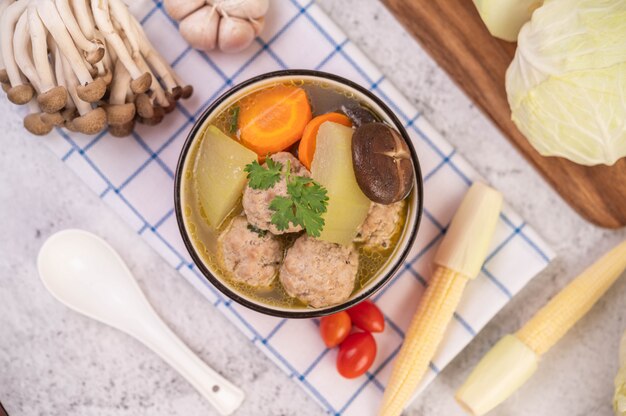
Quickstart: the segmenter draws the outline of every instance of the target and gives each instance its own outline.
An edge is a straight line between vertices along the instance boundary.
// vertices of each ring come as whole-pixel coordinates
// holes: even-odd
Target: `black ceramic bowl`
[[[309,318],[327,315],[346,309],[370,297],[384,286],[401,267],[414,241],[420,223],[423,207],[423,183],[418,158],[407,133],[403,126],[387,105],[371,92],[349,80],[332,74],[309,70],[284,70],[259,75],[234,87],[220,97],[203,112],[191,130],[185,142],[180,155],[175,180],[175,210],[180,231],[186,247],[198,268],[207,280],[229,298],[249,308],[264,314],[288,318]],[[187,158],[190,150],[204,128],[211,121],[213,117],[250,92],[271,84],[294,79],[318,81],[335,88],[352,93],[359,100],[383,117],[384,121],[396,128],[408,143],[414,167],[415,177],[414,187],[408,200],[409,205],[407,219],[396,247],[386,263],[372,279],[364,287],[352,294],[350,298],[340,304],[322,308],[292,308],[280,307],[262,302],[237,291],[224,279],[219,277],[210,265],[206,263],[198,253],[199,249],[189,236],[187,222],[182,204],[181,192],[186,180],[184,173],[188,168],[188,163],[194,163]]]

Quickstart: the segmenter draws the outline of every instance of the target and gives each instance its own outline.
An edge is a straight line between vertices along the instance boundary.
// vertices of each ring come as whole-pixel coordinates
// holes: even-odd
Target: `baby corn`
[[[457,393],[456,398],[460,405],[473,415],[483,415],[505,400],[523,384],[536,370],[539,358],[561,339],[574,324],[585,315],[626,269],[626,240],[610,251],[576,278],[541,309],[514,335],[507,335],[494,346],[483,358]]]
[[[423,296],[405,337],[404,343],[397,357],[390,380],[384,394],[380,415],[389,416],[400,415],[428,368],[429,362],[433,358],[462,295],[467,282],[478,275],[486,256],[496,226],[502,203],[502,195],[478,181],[471,187],[454,217],[450,227],[435,256],[436,269]]]

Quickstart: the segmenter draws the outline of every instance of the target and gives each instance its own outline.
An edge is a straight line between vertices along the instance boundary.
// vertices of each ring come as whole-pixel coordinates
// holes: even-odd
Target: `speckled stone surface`
[[[217,413],[190,386],[158,358],[128,336],[71,312],[53,299],[40,284],[34,261],[42,241],[53,232],[70,227],[84,228],[100,234],[122,253],[155,309],[182,339],[208,363],[245,390],[248,396],[238,415],[319,415],[322,409],[255,347],[155,253],[42,144],[22,131],[21,121],[3,96],[0,100],[0,231],[0,400],[12,416],[51,415],[212,415]],[[318,0],[320,4],[379,67],[486,178],[504,193],[507,200],[539,231],[558,253],[558,259],[511,301],[408,410],[407,415],[462,415],[452,395],[478,360],[499,337],[514,330],[581,269],[626,235],[626,231],[603,231],[583,221],[544,182],[376,0]],[[512,416],[591,416],[611,414],[612,380],[617,369],[618,340],[626,327],[626,282],[625,278],[546,356],[533,380],[492,414]]]

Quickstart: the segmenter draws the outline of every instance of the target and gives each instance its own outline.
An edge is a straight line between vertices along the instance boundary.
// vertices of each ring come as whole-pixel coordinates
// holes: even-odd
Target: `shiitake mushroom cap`
[[[341,112],[350,118],[354,127],[359,127],[364,124],[371,123],[379,122],[381,121],[372,111],[365,107],[361,105],[357,104],[351,104],[345,105],[345,104],[341,106]]]
[[[404,139],[396,130],[381,122],[363,124],[355,130],[352,140],[352,150],[353,164],[356,180],[363,193],[371,200],[378,203],[388,205],[406,198],[409,194],[414,184],[414,169],[408,145]]]

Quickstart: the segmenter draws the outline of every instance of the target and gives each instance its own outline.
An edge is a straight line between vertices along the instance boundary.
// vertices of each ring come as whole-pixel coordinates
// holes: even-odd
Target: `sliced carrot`
[[[252,94],[241,101],[238,125],[241,140],[245,146],[256,152],[260,157],[264,157],[269,153],[273,153],[285,150],[300,139],[305,127],[312,117],[310,105],[305,91],[298,87],[283,85],[278,85]]]
[[[305,128],[299,145],[298,152],[299,159],[303,165],[310,169],[315,151],[317,134],[320,127],[324,122],[332,122],[351,127],[352,123],[350,119],[347,116],[340,113],[331,112],[317,116],[308,123]]]

